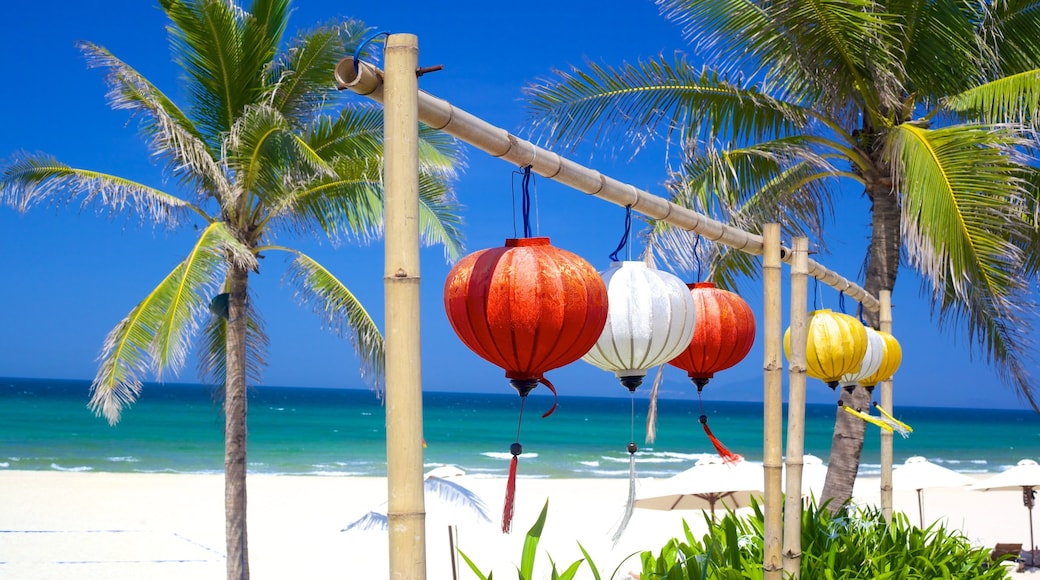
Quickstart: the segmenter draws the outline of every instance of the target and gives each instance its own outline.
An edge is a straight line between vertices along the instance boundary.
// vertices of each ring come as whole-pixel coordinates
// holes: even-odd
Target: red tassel
[[[734,453],[724,446],[713,434],[707,424],[707,417],[704,415],[700,415],[700,421],[704,430],[718,453],[725,463],[730,464],[743,460],[742,456]]]
[[[510,465],[507,484],[503,515],[502,528],[502,533],[510,533],[514,509],[515,486],[518,455],[513,455]]]

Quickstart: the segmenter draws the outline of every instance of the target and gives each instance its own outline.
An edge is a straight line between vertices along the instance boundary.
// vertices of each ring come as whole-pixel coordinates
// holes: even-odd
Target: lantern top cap
[[[691,289],[698,288],[715,288],[715,284],[712,282],[698,282],[694,283],[687,283],[687,287]]]
[[[520,247],[537,246],[550,245],[550,237],[531,237],[529,238],[507,238],[505,242],[505,247]]]

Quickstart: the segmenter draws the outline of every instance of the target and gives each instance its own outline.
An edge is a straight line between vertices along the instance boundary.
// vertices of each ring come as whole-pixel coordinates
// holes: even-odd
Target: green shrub
[[[962,533],[948,530],[937,524],[922,530],[911,525],[903,514],[896,514],[887,525],[880,510],[872,507],[843,510],[836,516],[812,503],[803,510],[801,577],[814,580],[900,580],[965,579],[994,580],[1008,578],[1005,567],[990,563],[988,550],[974,547]],[[756,502],[749,517],[739,517],[730,512],[716,523],[706,517],[708,532],[698,542],[684,521],[684,539],[671,539],[656,555],[647,551],[641,555],[643,580],[759,580],[764,577],[763,558],[764,517],[760,506]]]

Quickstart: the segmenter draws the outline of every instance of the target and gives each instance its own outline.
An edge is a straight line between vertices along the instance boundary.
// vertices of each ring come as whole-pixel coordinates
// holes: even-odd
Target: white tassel
[[[616,545],[625,531],[634,511],[635,493],[636,477],[634,452],[630,452],[629,494],[624,514],[619,525],[612,538],[614,545]]]
[[[662,381],[664,366],[663,363],[659,368],[654,380],[649,397],[649,403],[645,441],[648,445],[654,443],[656,436],[657,399],[659,386]]]

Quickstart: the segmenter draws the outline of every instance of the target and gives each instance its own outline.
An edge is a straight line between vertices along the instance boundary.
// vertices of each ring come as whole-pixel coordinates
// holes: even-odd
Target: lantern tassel
[[[622,536],[634,512],[636,475],[635,466],[635,443],[630,443],[629,447],[630,457],[629,482],[629,489],[627,501],[624,513],[616,531],[612,536],[612,540],[615,546]]]
[[[518,454],[514,454],[511,460],[508,474],[506,492],[504,504],[502,526],[502,532],[507,534],[510,533],[512,520],[514,513],[514,507],[516,476],[518,461]]]
[[[845,405],[842,401],[838,401],[838,406],[850,414],[859,418],[880,428],[892,432],[893,428],[890,424],[857,410]]]
[[[657,402],[659,385],[662,381],[664,368],[666,366],[662,364],[658,369],[649,396],[649,403],[646,430],[645,441],[648,445],[654,443],[656,436]]]
[[[912,427],[905,423],[897,419],[893,416],[877,403],[872,403],[875,408],[878,409],[879,413],[885,417],[888,421],[903,428],[907,433],[913,432]]]
[[[727,448],[714,436],[707,423],[707,415],[701,415],[699,419],[705,432],[711,441],[717,452],[726,464],[732,464],[740,461],[744,458],[741,455],[734,453]]]

